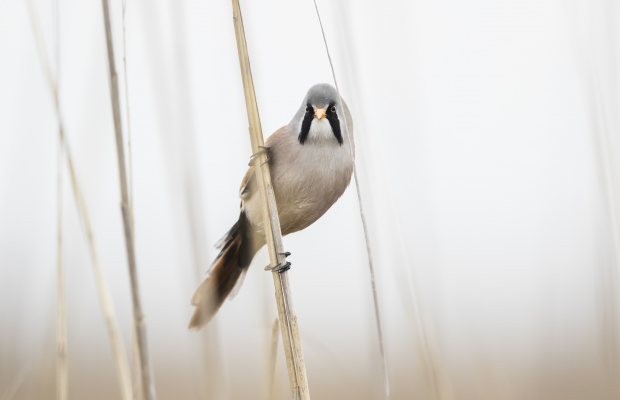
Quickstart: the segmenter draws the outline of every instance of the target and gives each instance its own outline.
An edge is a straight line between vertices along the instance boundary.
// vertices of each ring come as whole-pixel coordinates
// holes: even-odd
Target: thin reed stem
[[[310,398],[305,366],[297,320],[294,311],[291,289],[287,271],[281,273],[273,272],[276,299],[291,390],[295,400],[306,400]],[[283,265],[285,261],[279,218],[268,165],[265,153],[255,158],[255,171],[262,205],[263,225],[271,266]],[[253,154],[257,154],[264,142],[256,100],[239,1],[232,0],[233,8],[233,18],[245,98]]]
[[[149,400],[156,399],[155,388],[150,365],[146,333],[145,317],[143,315],[139,288],[136,263],[133,218],[130,210],[127,178],[121,120],[118,81],[115,65],[108,0],[102,0],[106,38],[110,90],[116,141],[121,193],[121,208],[124,226],[124,232],[130,278],[133,307],[134,326],[137,334],[137,342],[140,356],[141,379],[143,396]]]
[[[127,1],[123,0],[122,5],[123,49],[124,78],[125,96],[127,127],[127,142],[128,164],[129,197],[129,206],[133,224],[133,202],[134,198],[133,193],[133,177],[132,158],[131,135],[131,130],[129,106],[128,72],[126,57],[126,38],[125,17]]]
[[[351,145],[350,151],[353,162],[355,185],[356,183],[356,190],[359,206],[361,219],[363,227],[370,272],[376,321],[379,345],[379,349],[382,361],[382,368],[385,399],[390,400],[390,390],[388,370],[383,337],[379,303],[376,286],[373,260],[367,224],[363,206],[359,184],[354,152]],[[340,104],[343,104],[338,85],[324,30],[316,0],[313,0],[315,7],[332,73],[339,99]],[[345,132],[350,143],[352,143],[352,139],[346,119],[344,117]]]
[[[2,396],[0,400],[13,400],[18,391],[23,384],[26,380],[30,371],[30,370],[26,368],[21,370],[19,374],[15,377],[7,387]]]
[[[134,325],[132,332],[132,370],[131,375],[132,381],[132,385],[133,393],[132,391],[133,400],[139,400],[143,399],[140,369],[140,353],[138,349],[137,332]]]
[[[410,315],[413,317],[406,320],[412,325],[412,331],[417,333],[417,340],[413,340],[418,347],[428,380],[432,399],[439,400],[452,399],[452,394],[448,374],[441,362],[440,349],[434,334],[433,323],[424,310],[423,304],[419,298],[419,292],[415,285],[414,267],[412,263],[413,257],[409,256],[409,247],[407,243],[399,204],[395,200],[394,191],[390,184],[389,180],[375,180],[373,193],[379,191],[384,193],[384,197],[389,201],[390,207],[383,209],[388,213],[386,217],[394,223],[396,242],[395,246],[406,262],[399,264],[400,269],[405,275],[404,279],[399,279],[403,303],[411,308]],[[344,76],[349,82],[353,97],[360,97],[357,95],[360,80],[356,68],[358,64],[355,50],[352,45],[348,15],[350,14],[344,2],[339,1],[335,3],[338,8],[339,22],[343,35],[346,67],[350,72]],[[376,137],[365,136],[356,138],[357,143],[361,139],[367,139],[366,148],[372,148],[375,164],[372,169],[378,170],[380,176],[386,174],[384,162],[381,156],[381,152],[377,152],[382,143],[376,141]],[[357,125],[366,126],[364,119],[367,114],[363,108],[364,103],[360,101],[358,105]]]
[[[206,244],[206,231],[204,223],[204,207],[205,203],[203,193],[200,189],[201,182],[200,171],[196,155],[194,118],[192,110],[189,69],[187,65],[186,39],[185,3],[179,2],[171,9],[170,18],[172,33],[171,38],[174,44],[174,52],[172,56],[175,60],[177,75],[174,86],[177,96],[176,106],[179,117],[177,128],[183,134],[179,136],[182,157],[179,180],[183,184],[180,193],[184,196],[185,210],[185,219],[189,229],[190,241],[195,283],[195,287],[200,285],[210,265]],[[219,352],[217,320],[212,320],[209,325],[198,333],[202,355],[197,366],[196,373],[200,378],[200,393],[203,400],[222,398],[221,356]]]
[[[65,272],[63,256],[63,196],[62,163],[63,151],[62,142],[59,135],[57,150],[57,287],[56,344],[57,349],[56,360],[56,388],[57,400],[68,400],[68,382],[67,359],[66,355],[67,351],[67,334],[66,301]],[[60,60],[59,51],[59,7],[58,0],[53,0],[53,22],[54,40],[55,60],[56,64],[55,77],[56,94],[58,94],[58,84]]]
[[[62,192],[62,144],[59,139],[57,154],[57,258],[57,304],[56,327],[56,345],[57,349],[56,362],[56,384],[57,400],[68,400],[68,379],[66,355],[67,342],[66,323],[66,302],[65,273],[63,261],[62,220],[63,197]]]
[[[273,325],[271,339],[270,355],[269,364],[268,368],[269,368],[268,382],[269,388],[269,399],[274,399],[274,390],[276,371],[277,351],[277,347],[279,339],[279,320],[276,318]]]
[[[85,231],[93,263],[93,269],[103,316],[105,320],[109,338],[113,352],[122,399],[131,400],[131,383],[127,358],[124,344],[121,336],[111,295],[100,263],[88,212],[78,181],[70,149],[64,134],[64,129],[60,112],[57,85],[52,76],[50,65],[43,42],[40,29],[31,0],[27,0],[28,11],[42,69],[47,81],[53,99],[59,127],[59,138],[68,167],[74,196],[79,216]]]
[[[131,128],[129,106],[128,71],[126,56],[126,27],[125,23],[127,0],[122,0],[123,54],[124,82],[127,128],[127,150],[128,174],[129,196],[129,209],[131,216],[132,226],[134,223],[134,210],[133,206],[134,202],[133,187],[133,168],[132,157],[131,134]],[[132,382],[132,399],[137,400],[142,398],[140,370],[140,353],[138,349],[137,332],[135,328],[132,331],[132,370],[131,374]]]

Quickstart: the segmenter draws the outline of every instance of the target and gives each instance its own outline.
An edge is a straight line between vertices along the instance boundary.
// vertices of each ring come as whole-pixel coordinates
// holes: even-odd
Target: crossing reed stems
[[[154,382],[150,366],[146,332],[146,325],[141,302],[136,265],[134,231],[133,219],[130,207],[125,159],[124,142],[123,140],[119,98],[118,77],[116,72],[109,11],[109,5],[107,0],[102,0],[106,39],[110,90],[116,141],[121,193],[121,208],[131,287],[133,310],[134,327],[136,334],[140,363],[142,391],[144,397],[148,400],[155,400],[156,396]]]

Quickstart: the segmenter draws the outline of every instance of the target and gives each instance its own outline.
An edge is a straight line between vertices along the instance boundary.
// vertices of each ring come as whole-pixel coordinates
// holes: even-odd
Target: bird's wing
[[[250,166],[243,179],[241,185],[239,194],[242,199],[248,198],[253,192],[256,188],[256,180],[254,172],[256,166]],[[273,164],[273,158],[275,158],[275,154],[274,147],[280,146],[279,142],[280,143],[285,136],[287,136],[286,125],[270,135],[265,144],[267,147],[271,148],[268,158],[270,159],[270,166],[274,165]]]
[[[248,198],[254,189],[256,177],[255,179],[254,175],[254,171],[255,167],[251,166],[246,173],[242,181],[239,194],[242,199]]]

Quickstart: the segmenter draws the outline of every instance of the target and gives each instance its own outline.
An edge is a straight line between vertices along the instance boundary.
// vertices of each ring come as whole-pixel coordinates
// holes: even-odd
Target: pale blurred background
[[[354,115],[361,191],[370,226],[392,399],[465,400],[619,399],[619,306],[620,150],[619,3],[605,0],[318,1],[340,88]],[[238,188],[251,153],[230,1],[127,0],[125,20],[138,268],[158,399],[267,399],[269,346],[276,308],[266,252],[260,252],[238,296],[224,305],[204,334],[187,331],[191,296],[215,254],[213,245],[238,218]],[[58,120],[38,55],[25,0],[1,0],[0,5],[0,399],[55,399]],[[382,382],[369,272],[357,198],[353,184],[331,210],[309,229],[285,238],[285,248],[292,253],[290,275],[312,399],[383,399]],[[116,150],[110,102],[102,6],[98,0],[58,0],[58,47],[55,43],[54,4],[51,0],[32,0],[54,73],[58,73],[62,119],[127,348],[131,349],[131,301],[121,214]],[[333,81],[313,2],[282,1],[241,2],[258,103],[265,136],[289,122],[311,84]],[[90,254],[63,162],[63,225],[67,296],[69,399],[121,399],[113,359],[96,291]],[[110,0],[125,129],[122,0]],[[290,399],[285,361],[279,341],[274,399]]]

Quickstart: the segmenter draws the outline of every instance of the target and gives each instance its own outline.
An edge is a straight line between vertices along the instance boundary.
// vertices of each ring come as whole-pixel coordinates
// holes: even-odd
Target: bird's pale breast
[[[292,134],[286,126],[277,131],[267,140],[266,145],[270,147],[270,171],[276,199],[282,232],[284,235],[301,230],[312,224],[328,210],[344,192],[350,181],[353,167],[347,142],[341,146],[336,140],[310,141],[302,145],[298,141],[296,135]],[[244,200],[243,207],[253,225],[262,227],[260,196],[255,192]]]

